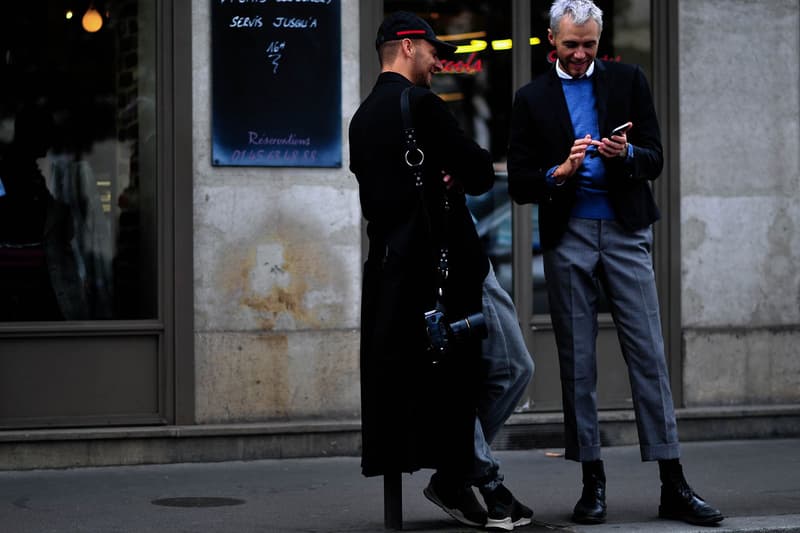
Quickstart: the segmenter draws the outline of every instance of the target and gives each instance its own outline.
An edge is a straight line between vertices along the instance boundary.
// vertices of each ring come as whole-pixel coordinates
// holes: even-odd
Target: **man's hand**
[[[627,134],[625,132],[618,135],[613,135],[609,138],[604,138],[600,141],[591,141],[597,147],[598,153],[607,158],[626,157],[628,152],[627,139]]]
[[[561,184],[567,179],[575,174],[582,164],[585,157],[587,148],[594,144],[599,144],[599,141],[593,141],[588,133],[584,138],[576,139],[571,149],[570,154],[566,160],[555,169],[553,176],[557,184]]]

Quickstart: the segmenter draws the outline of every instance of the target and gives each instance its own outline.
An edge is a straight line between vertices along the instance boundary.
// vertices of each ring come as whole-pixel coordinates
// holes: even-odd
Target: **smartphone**
[[[632,123],[631,122],[627,122],[623,124],[614,128],[611,132],[609,136],[610,137],[616,135],[621,135],[626,132],[632,127]]]

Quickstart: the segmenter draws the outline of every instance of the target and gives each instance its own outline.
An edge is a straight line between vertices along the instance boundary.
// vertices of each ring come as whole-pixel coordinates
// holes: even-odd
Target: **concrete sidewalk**
[[[305,532],[383,532],[383,479],[361,477],[358,457],[327,458],[89,468],[80,469],[0,472],[0,533],[104,533],[163,532],[196,533]],[[608,486],[609,523],[598,526],[578,526],[569,522],[569,514],[580,492],[580,466],[556,456],[561,450],[499,451],[507,486],[535,511],[535,523],[515,531],[562,531],[604,533],[611,531],[693,532],[697,531],[800,532],[800,439],[683,443],[683,463],[690,485],[728,517],[718,528],[702,528],[656,519],[659,494],[657,464],[640,462],[637,446],[604,448]],[[422,532],[478,531],[456,525],[421,494],[431,472],[403,476],[404,530]]]

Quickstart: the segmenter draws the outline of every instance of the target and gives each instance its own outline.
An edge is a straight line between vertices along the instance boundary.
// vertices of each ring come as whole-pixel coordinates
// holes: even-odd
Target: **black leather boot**
[[[724,519],[722,513],[708,504],[691,489],[684,477],[681,466],[678,459],[663,461],[659,461],[659,468],[662,485],[661,490],[661,499],[659,509],[659,517],[662,518],[683,521],[694,525],[709,526],[715,525]]]
[[[572,518],[574,522],[582,524],[598,524],[606,522],[606,497],[605,490],[606,480],[602,460],[596,460],[598,461],[582,462],[583,484],[583,488],[581,497],[574,507]]]

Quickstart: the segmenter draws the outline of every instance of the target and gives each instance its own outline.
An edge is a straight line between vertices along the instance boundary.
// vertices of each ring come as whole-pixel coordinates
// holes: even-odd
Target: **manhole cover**
[[[229,506],[245,504],[245,501],[240,499],[219,497],[177,497],[173,498],[165,498],[153,500],[151,504],[172,507],[187,507],[192,508]]]

